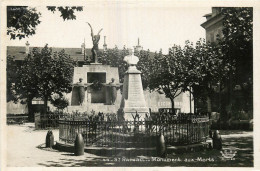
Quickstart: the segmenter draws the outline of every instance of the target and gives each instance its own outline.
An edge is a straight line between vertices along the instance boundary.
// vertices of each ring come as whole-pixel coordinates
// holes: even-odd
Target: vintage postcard
[[[195,170],[222,167],[226,169],[259,169],[259,142],[257,125],[259,121],[257,95],[259,94],[258,85],[259,29],[260,5],[259,1],[144,1],[62,1],[1,1],[1,154],[1,169],[6,170],[38,170],[61,169],[65,166],[67,170],[76,169],[120,169],[147,169],[151,170],[191,168]]]

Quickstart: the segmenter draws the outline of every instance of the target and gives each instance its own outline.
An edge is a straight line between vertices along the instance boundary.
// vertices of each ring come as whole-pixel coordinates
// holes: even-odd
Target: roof
[[[206,21],[200,25],[205,29],[206,29],[211,26],[220,21],[224,18],[223,17],[221,13],[221,12],[223,8],[224,7],[212,7],[212,13],[205,14],[203,17],[206,17]]]
[[[212,17],[213,16],[208,15],[209,18],[205,22],[200,25],[205,29],[216,23],[220,21],[222,21],[223,17],[224,18],[221,14],[222,13],[218,14]],[[206,17],[208,16],[206,15],[205,15]]]
[[[58,52],[64,49],[66,53],[70,55],[71,58],[76,61],[84,61],[84,56],[81,52],[81,48],[66,48],[54,47],[52,48],[53,52]],[[25,50],[25,46],[8,46],[7,49],[7,55],[10,55],[15,57],[15,60],[24,60],[24,59],[26,56]],[[86,49],[86,55],[89,56],[91,55],[91,49]],[[34,47],[30,47],[30,53]],[[38,47],[37,48],[41,49],[44,47]]]
[[[209,14],[206,14],[202,17],[207,17],[212,16],[212,13],[207,13]]]
[[[66,54],[69,54],[71,58],[76,61],[84,61],[84,56],[81,52],[81,48],[68,48],[56,47],[52,47],[52,51],[54,52],[58,52],[64,49]],[[24,59],[26,56],[25,50],[25,46],[7,46],[7,55],[10,55],[15,57],[15,60],[24,60]],[[87,48],[86,49],[86,56],[91,56],[92,54],[91,49]],[[154,57],[154,53],[153,52],[149,52],[150,57],[152,58]],[[36,48],[36,47],[30,47],[29,49],[30,51],[31,52],[33,48]],[[38,47],[37,48],[42,49],[44,47]]]

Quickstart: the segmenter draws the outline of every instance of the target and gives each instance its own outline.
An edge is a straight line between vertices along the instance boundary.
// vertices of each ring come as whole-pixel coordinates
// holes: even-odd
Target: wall
[[[8,102],[7,105],[7,114],[23,114],[28,113],[27,105],[25,104],[21,104],[19,101],[16,105],[14,102]]]
[[[108,83],[112,80],[110,79],[113,78],[115,79],[115,83],[119,83],[118,68],[116,67],[111,67],[108,65],[83,65],[83,67],[75,67],[74,69],[74,73],[73,82],[74,84],[78,82],[79,82],[79,78],[81,78],[83,79],[83,83],[87,83],[87,72],[101,72],[106,73],[106,83]]]
[[[222,31],[223,27],[222,20],[216,20],[215,23],[210,26],[206,28],[206,39],[207,43],[208,41],[212,42],[216,41],[217,35],[219,34],[222,38],[223,34]],[[213,34],[213,38],[212,40],[212,36]],[[212,22],[214,22],[213,20]]]

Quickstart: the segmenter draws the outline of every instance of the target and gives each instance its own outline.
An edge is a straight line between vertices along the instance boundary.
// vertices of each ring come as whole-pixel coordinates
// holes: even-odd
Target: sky
[[[211,6],[195,7],[182,7],[169,2],[159,5],[154,5],[146,3],[129,3],[115,2],[113,3],[98,3],[85,5],[82,12],[76,12],[76,20],[63,21],[63,20],[59,12],[53,13],[47,10],[46,6],[30,6],[35,8],[42,14],[40,18],[41,22],[37,27],[36,34],[27,38],[20,40],[7,40],[7,46],[25,46],[26,41],[30,42],[30,46],[44,46],[47,42],[50,47],[75,47],[80,48],[85,38],[86,48],[92,48],[92,43],[90,33],[90,29],[86,21],[91,24],[95,35],[102,27],[101,38],[99,44],[99,48],[102,48],[105,35],[108,48],[112,48],[116,45],[121,49],[124,45],[128,48],[131,48],[136,45],[139,37],[140,39],[140,43],[144,50],[158,51],[162,49],[164,53],[167,53],[169,48],[173,46],[174,44],[184,46],[185,40],[189,40],[195,42],[201,38],[205,38],[205,30],[200,26],[206,19],[202,16],[211,12]]]

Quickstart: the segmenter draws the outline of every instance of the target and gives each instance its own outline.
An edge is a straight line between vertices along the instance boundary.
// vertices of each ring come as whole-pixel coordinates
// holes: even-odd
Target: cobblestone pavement
[[[65,167],[94,166],[145,166],[149,167],[154,166],[198,166],[202,167],[223,166],[230,167],[234,166],[239,167],[253,167],[253,132],[247,131],[220,131],[223,141],[223,149],[232,149],[236,151],[236,154],[233,160],[224,160],[220,151],[214,150],[181,154],[176,155],[174,154],[169,154],[166,159],[159,158],[148,156],[136,156],[134,153],[130,159],[119,155],[112,157],[86,153],[82,156],[75,156],[71,153],[65,152],[60,152],[52,149],[44,148],[43,149],[47,130],[34,130],[34,126],[30,122],[23,125],[11,125],[7,126],[7,167],[24,167],[60,167],[67,166]],[[53,130],[55,141],[58,141],[58,130]]]

